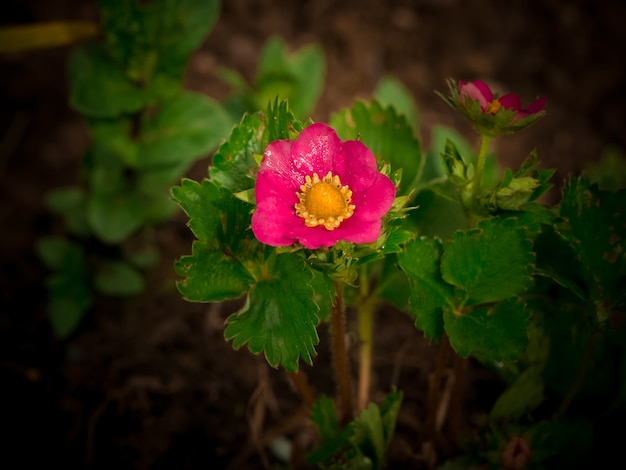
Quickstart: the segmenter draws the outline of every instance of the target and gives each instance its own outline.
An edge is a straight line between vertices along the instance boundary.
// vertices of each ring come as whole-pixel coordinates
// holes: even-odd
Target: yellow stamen
[[[499,111],[502,106],[498,99],[497,98],[488,103],[485,110],[487,113],[494,114],[498,111]]]
[[[306,176],[304,185],[300,186],[301,192],[297,192],[299,203],[295,204],[296,214],[304,219],[306,226],[311,227],[322,225],[328,230],[334,230],[346,219],[353,215],[355,206],[350,204],[352,192],[347,185],[342,186],[339,176],[333,175],[330,171],[321,180],[316,172],[312,176]]]

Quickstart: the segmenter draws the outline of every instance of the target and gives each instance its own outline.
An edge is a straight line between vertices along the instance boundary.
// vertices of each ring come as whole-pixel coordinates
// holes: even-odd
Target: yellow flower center
[[[494,114],[498,111],[499,111],[502,106],[498,99],[497,98],[488,103],[485,110],[487,113]]]
[[[304,185],[300,186],[301,192],[296,193],[300,201],[295,206],[296,214],[304,219],[306,226],[311,227],[322,225],[328,230],[334,230],[346,219],[353,215],[355,206],[350,204],[352,192],[347,185],[342,186],[339,176],[335,175],[334,177],[330,171],[321,180],[316,172],[312,176],[306,176]]]

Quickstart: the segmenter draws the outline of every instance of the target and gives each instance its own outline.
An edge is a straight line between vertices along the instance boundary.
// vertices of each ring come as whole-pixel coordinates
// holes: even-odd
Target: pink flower
[[[518,95],[512,94],[507,94],[500,97],[495,97],[488,85],[484,81],[476,80],[478,81],[467,82],[459,81],[459,97],[464,105],[467,98],[478,102],[483,113],[494,114],[501,108],[510,109],[517,111],[514,121],[522,119],[532,114],[536,114],[543,110],[546,103],[546,97],[539,98],[525,108],[522,108],[521,100]]]
[[[252,217],[252,230],[258,240],[270,246],[288,246],[298,242],[308,249],[332,246],[341,240],[356,243],[372,243],[381,235],[382,218],[391,208],[395,195],[395,186],[388,177],[378,172],[376,160],[371,151],[360,141],[341,141],[333,129],[323,123],[315,123],[304,129],[294,141],[280,140],[270,143],[264,153],[255,187],[256,209]]]

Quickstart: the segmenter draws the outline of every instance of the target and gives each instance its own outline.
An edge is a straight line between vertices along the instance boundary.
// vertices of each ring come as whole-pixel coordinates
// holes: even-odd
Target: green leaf
[[[288,104],[287,100],[279,100],[277,96],[272,102],[269,102],[265,112],[265,127],[263,135],[262,150],[271,142],[282,139],[293,140],[302,130],[304,126],[302,122],[298,121],[295,117]]]
[[[313,278],[310,285],[313,287],[314,293],[313,299],[319,308],[318,315],[321,322],[326,321],[330,316],[333,303],[335,299],[335,291],[333,282],[325,272],[313,270]]]
[[[323,441],[329,440],[335,438],[340,428],[335,406],[334,400],[326,395],[321,395],[311,408],[310,417],[312,421],[317,427],[320,439]]]
[[[124,73],[107,57],[105,49],[98,45],[88,45],[74,49],[69,60],[70,104],[75,110],[87,116],[99,118],[111,118],[136,112],[155,101],[157,97],[151,89],[140,88],[130,81]]]
[[[422,173],[423,162],[420,142],[414,135],[411,127],[404,116],[398,115],[393,107],[383,108],[376,100],[368,104],[362,101],[356,101],[352,108],[343,110],[331,116],[330,124],[343,140],[349,140],[360,139],[380,160],[390,163],[392,172],[402,169],[403,174],[398,195],[408,195],[418,182]]]
[[[422,237],[407,244],[405,252],[398,254],[398,263],[410,279],[411,296],[410,301],[411,312],[415,317],[415,323],[417,328],[424,332],[425,337],[431,340],[436,340],[440,338],[443,332],[443,310],[445,306],[451,305],[453,297],[453,288],[442,279],[440,267],[440,260],[443,246],[439,240]]]
[[[397,417],[403,396],[401,392],[393,391],[385,397],[380,405],[372,403],[344,428],[340,429],[332,399],[322,396],[313,406],[311,412],[311,419],[318,428],[321,444],[307,456],[307,462],[317,464],[322,468],[361,469],[381,469],[385,467],[387,450],[394,434]]]
[[[98,0],[98,6],[107,42],[107,48],[117,64],[133,82],[146,84],[167,77],[180,82],[188,57],[200,45],[213,26],[219,15],[220,4],[219,0],[153,0],[149,2],[120,0]]]
[[[62,338],[68,337],[79,325],[84,315],[92,304],[91,287],[89,283],[90,276],[87,269],[85,257],[82,248],[77,244],[58,238],[42,239],[39,245],[40,254],[50,266],[54,268],[55,272],[49,276],[46,282],[48,291],[48,313],[52,328],[55,334]]]
[[[520,294],[529,286],[535,257],[532,251],[532,242],[528,237],[526,230],[518,225],[515,219],[490,218],[480,223],[476,229],[456,232],[451,241],[445,245],[441,263],[441,269],[444,280],[460,289],[461,303],[465,305],[471,305],[502,300]]]
[[[172,196],[190,218],[189,227],[199,240],[211,247],[225,247],[231,252],[237,253],[240,247],[245,248],[245,242],[253,237],[249,229],[251,217],[250,211],[251,206],[235,197],[229,190],[219,187],[209,180],[204,180],[200,183],[187,179],[183,179],[180,186],[172,187]],[[248,237],[243,236],[246,233]]]
[[[234,192],[239,192],[254,187],[254,179],[258,165],[254,157],[255,154],[260,154],[264,151],[261,146],[261,138],[265,127],[264,122],[259,113],[245,115],[239,125],[233,128],[229,138],[222,144],[212,158],[212,166],[208,168],[211,179]]]
[[[136,270],[126,263],[119,261],[104,261],[97,269],[94,280],[94,287],[100,292],[106,295],[118,297],[125,297],[135,295],[141,293],[144,288],[144,281],[142,275]]]
[[[216,101],[197,93],[184,92],[163,102],[158,111],[146,115],[142,123],[138,146],[137,163],[139,167],[144,168],[181,163],[185,162],[189,164],[200,157],[208,156],[228,134],[233,124],[229,116]]]
[[[267,272],[266,276],[258,281],[249,294],[246,304],[241,310],[227,319],[227,326],[224,333],[226,340],[233,340],[233,346],[236,350],[247,343],[250,351],[255,354],[263,352],[268,363],[273,367],[281,365],[288,371],[298,371],[300,358],[310,365],[316,353],[314,347],[318,342],[316,327],[319,321],[318,314],[319,308],[313,300],[313,290],[310,285],[313,275],[303,259],[298,254],[281,254],[273,257],[265,268]]]
[[[528,344],[527,330],[529,319],[529,313],[524,304],[516,299],[511,297],[493,306],[481,306],[461,315],[456,315],[451,308],[444,308],[444,320],[445,330],[454,349],[461,356],[475,355],[484,361],[502,361],[516,359],[526,348]]]
[[[449,240],[457,230],[467,227],[467,221],[465,213],[459,199],[457,190],[448,180],[435,184],[426,189],[419,192],[412,203],[418,208],[410,212],[405,222],[408,227],[420,235],[439,238],[443,240]],[[445,217],[440,216],[445,213]]]
[[[366,409],[350,424],[354,430],[350,440],[354,446],[359,448],[362,454],[368,458],[372,463],[371,469],[381,469],[385,467],[387,450],[394,433],[397,416],[402,398],[402,392],[392,392],[392,394],[388,395],[380,407],[371,402]]]
[[[490,417],[496,419],[503,418],[516,421],[539,406],[544,398],[544,386],[541,367],[530,367],[523,372],[498,398],[494,404],[490,412]]]
[[[54,212],[63,216],[65,224],[70,232],[77,235],[86,235],[90,233],[90,228],[87,219],[85,204],[85,193],[82,188],[75,186],[57,188],[52,190],[45,195],[45,204]]]
[[[119,243],[139,229],[144,223],[145,212],[144,206],[136,193],[128,190],[118,192],[96,193],[89,194],[87,202],[88,220],[95,234],[104,242],[112,244]]]
[[[263,49],[255,80],[257,89],[254,98],[258,110],[264,109],[268,103],[273,101],[277,96],[281,99],[287,99],[294,114],[301,119],[305,119],[312,111],[321,93],[325,75],[325,61],[323,49],[317,45],[311,45],[303,47],[291,54],[287,53],[285,43],[278,37],[274,36],[268,40]]]
[[[194,302],[216,302],[228,299],[234,299],[243,296],[249,289],[254,279],[242,264],[235,259],[219,251],[211,249],[205,244],[195,240],[192,246],[192,254],[180,258],[174,265],[175,273],[186,278],[177,282],[177,288],[186,300]]]
[[[587,180],[581,177],[569,180],[563,191],[560,215],[565,219],[565,223],[559,224],[557,228],[562,237],[570,243],[583,267],[591,289],[590,297],[600,302],[607,301],[615,306],[626,305],[626,295],[622,285],[626,274],[626,253],[624,239],[626,231],[626,189],[614,192],[602,191],[596,185],[590,186]]]
[[[36,248],[38,256],[44,263],[48,269],[57,270],[63,266],[63,260],[70,255],[70,253],[74,248],[72,243],[65,238],[56,236],[47,236],[37,240]]]
[[[412,94],[400,80],[393,76],[385,76],[379,80],[373,95],[376,100],[384,107],[394,107],[396,111],[399,115],[404,115],[411,126],[416,132],[419,127],[418,112]]]

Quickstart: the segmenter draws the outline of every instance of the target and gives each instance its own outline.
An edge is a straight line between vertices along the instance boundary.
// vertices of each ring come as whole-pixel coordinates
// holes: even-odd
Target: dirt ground
[[[102,298],[73,337],[61,342],[52,336],[45,312],[45,270],[33,251],[37,238],[58,229],[58,221],[43,207],[43,195],[52,188],[72,183],[89,140],[79,116],[68,108],[65,66],[70,47],[0,57],[0,262],[0,424],[4,433],[2,467],[15,455],[21,469],[49,463],[67,468],[199,469],[208,468],[258,469],[277,461],[271,451],[251,444],[283,435],[296,444],[310,442],[311,431],[301,413],[300,402],[283,371],[272,369],[246,350],[234,351],[222,336],[224,319],[238,307],[238,301],[215,306],[183,302],[174,286],[173,260],[190,251],[191,236],[181,213],[154,232],[162,251],[162,263],[151,275],[148,293],[128,303]],[[217,65],[233,68],[248,77],[253,75],[260,48],[270,35],[279,34],[294,48],[316,41],[324,47],[328,66],[325,88],[312,118],[322,121],[358,97],[368,98],[381,76],[395,74],[415,96],[421,115],[425,145],[433,124],[454,125],[473,140],[468,126],[433,92],[445,90],[445,78],[484,79],[498,89],[519,93],[526,104],[537,95],[548,96],[547,116],[533,127],[497,142],[497,152],[514,166],[536,147],[543,167],[557,167],[556,184],[598,158],[610,144],[626,148],[625,83],[626,5],[618,1],[528,1],[396,0],[304,1],[226,0],[216,27],[189,64],[186,85],[220,100],[228,90],[214,77]],[[427,380],[439,347],[426,343],[406,316],[393,310],[378,311],[373,390],[377,400],[395,384],[406,393],[389,457],[389,468],[427,468],[422,448]],[[97,19],[96,7],[87,0],[14,0],[3,6],[0,23],[9,24],[68,19]],[[500,384],[471,362],[464,400],[466,421],[489,406]],[[332,393],[326,329],[321,326],[316,367],[303,369],[319,393]],[[204,176],[208,160],[202,160],[189,174],[196,179]]]

